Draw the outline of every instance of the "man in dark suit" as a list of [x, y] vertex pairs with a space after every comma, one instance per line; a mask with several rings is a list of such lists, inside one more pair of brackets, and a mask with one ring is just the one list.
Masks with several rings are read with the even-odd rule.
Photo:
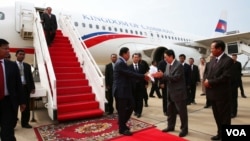
[[[133, 94], [135, 102], [134, 115], [138, 117], [136, 118], [140, 118], [142, 113], [143, 107], [143, 99], [148, 83], [146, 80], [142, 79], [140, 79], [132, 78]], [[139, 55], [138, 53], [134, 53], [132, 56], [133, 63], [130, 66], [129, 64], [129, 69], [134, 72], [137, 73], [141, 74], [145, 74], [146, 70], [145, 66], [139, 63]]]
[[[167, 90], [166, 81], [164, 79], [160, 78], [159, 81], [159, 85], [161, 89], [162, 93], [163, 107], [163, 111], [164, 115], [167, 115]], [[163, 58], [158, 64], [158, 70], [164, 73], [166, 69], [167, 63], [165, 59]]]
[[231, 66], [233, 65], [233, 61], [229, 56], [225, 54], [225, 43], [221, 40], [214, 40], [211, 44], [211, 52], [216, 58], [210, 61], [210, 65], [208, 67], [205, 72], [204, 84], [206, 88], [206, 92], [207, 98], [211, 101], [213, 114], [216, 122], [217, 128], [217, 135], [212, 137], [211, 140], [219, 140], [221, 139], [222, 129], [222, 125], [230, 125], [231, 123], [231, 103], [230, 105], [231, 99], [231, 80], [230, 82], [231, 76]]
[[232, 91], [231, 112], [231, 118], [233, 118], [237, 116], [238, 100], [238, 89], [241, 79], [241, 74], [242, 68], [241, 63], [237, 61], [237, 54], [233, 54], [233, 56], [232, 54], [233, 64], [231, 68], [231, 87]]
[[186, 101], [187, 97], [186, 92], [186, 85], [185, 81], [184, 70], [182, 64], [175, 59], [175, 54], [173, 50], [168, 50], [164, 52], [165, 60], [166, 60], [168, 64], [165, 73], [159, 72], [158, 72], [152, 75], [155, 77], [163, 77], [167, 82], [167, 87], [168, 105], [168, 109], [167, 113], [168, 117], [167, 119], [168, 123], [168, 127], [162, 130], [163, 132], [167, 132], [174, 131], [176, 122], [177, 114], [179, 114], [181, 122], [181, 131], [179, 134], [180, 137], [185, 137], [188, 133], [188, 118]]
[[188, 101], [189, 99], [188, 103], [191, 103], [196, 104], [195, 100], [196, 88], [197, 84], [198, 86], [198, 82], [200, 82], [199, 70], [197, 65], [194, 64], [194, 60], [193, 58], [189, 58], [189, 64], [191, 69], [190, 74], [190, 97], [188, 97]]
[[185, 81], [187, 94], [187, 98], [186, 102], [188, 106], [189, 105], [192, 104], [187, 100], [191, 97], [190, 94], [191, 96], [190, 92], [191, 78], [190, 79], [191, 73], [191, 69], [190, 65], [189, 65], [186, 63], [185, 62], [186, 56], [184, 54], [180, 54], [179, 56], [179, 60], [182, 65], [183, 65], [184, 71]]
[[130, 129], [126, 124], [128, 120], [129, 120], [134, 108], [134, 98], [132, 92], [132, 78], [144, 79], [149, 80], [148, 76], [149, 75], [136, 73], [130, 70], [129, 69], [128, 65], [126, 64], [128, 59], [129, 59], [130, 55], [129, 49], [126, 47], [122, 47], [120, 50], [119, 54], [120, 58], [116, 61], [114, 71], [113, 93], [116, 103], [116, 108], [118, 112], [119, 133], [125, 135], [130, 136], [133, 134], [128, 130]]
[[0, 119], [0, 125], [1, 131], [0, 133], [1, 141], [16, 141], [16, 140], [14, 133], [14, 129], [16, 124], [18, 109], [19, 104], [21, 113], [25, 108], [26, 107], [25, 102], [23, 90], [21, 81], [20, 76], [19, 70], [15, 62], [10, 61], [6, 59], [4, 59], [9, 52], [9, 42], [4, 39], [0, 39], [0, 62], [1, 60], [0, 67]]
[[55, 15], [51, 13], [52, 9], [51, 7], [47, 7], [46, 10], [46, 12], [44, 12], [41, 18], [44, 30], [47, 43], [48, 46], [50, 46], [50, 45], [53, 41], [54, 40], [57, 28], [57, 20]]
[[[141, 73], [147, 73], [149, 71], [149, 67], [148, 63], [144, 60], [143, 61], [141, 53], [138, 53], [139, 57], [139, 64], [141, 64], [144, 69], [145, 67], [144, 72]], [[147, 90], [146, 88], [143, 92], [143, 97], [145, 105], [145, 107], [148, 107], [148, 95]], [[149, 85], [145, 86], [148, 87], [148, 86]]]
[[112, 93], [113, 79], [113, 71], [115, 63], [117, 60], [117, 54], [111, 54], [111, 63], [107, 64], [105, 68], [105, 78], [106, 88], [107, 92], [106, 97], [108, 101], [108, 112], [109, 116], [111, 113], [112, 115], [114, 110], [113, 105], [113, 97]]
[[33, 128], [31, 127], [33, 126], [29, 125], [30, 115], [30, 94], [34, 94], [35, 92], [35, 86], [31, 70], [31, 66], [27, 63], [23, 62], [23, 61], [25, 58], [25, 54], [24, 50], [20, 49], [16, 51], [16, 56], [17, 60], [16, 61], [17, 65], [19, 68], [22, 84], [24, 92], [24, 96], [25, 96], [26, 103], [25, 103], [27, 107], [26, 108], [21, 114], [21, 126], [24, 128]]
[[[212, 54], [210, 54], [210, 61], [206, 63], [206, 67], [205, 67], [203, 78], [205, 78], [205, 76], [206, 74], [205, 73], [207, 70], [209, 68], [210, 62], [212, 60], [215, 58]], [[209, 108], [211, 106], [211, 103], [210, 100], [209, 101], [207, 95], [205, 94], [206, 97], [206, 102], [204, 108]], [[204, 81], [200, 83], [203, 83], [203, 85], [205, 84], [203, 82], [205, 82]], [[204, 79], [203, 79], [204, 80]], [[205, 86], [204, 86], [205, 87]], [[206, 93], [206, 92], [205, 93]]]

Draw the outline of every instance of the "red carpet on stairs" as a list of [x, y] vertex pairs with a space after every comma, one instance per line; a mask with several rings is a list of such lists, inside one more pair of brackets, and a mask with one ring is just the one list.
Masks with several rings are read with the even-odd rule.
[[124, 136], [117, 138], [109, 140], [111, 141], [189, 141], [185, 139], [168, 133], [164, 133], [158, 129], [154, 128], [151, 128], [149, 129], [134, 133], [132, 136]]
[[63, 36], [61, 31], [57, 31], [55, 39], [49, 48], [49, 51], [57, 82], [56, 84], [57, 88], [57, 120], [62, 121], [80, 119], [97, 117], [102, 116], [104, 112], [99, 108], [99, 103], [95, 100], [95, 96], [92, 92], [92, 88], [89, 84], [81, 67], [79, 63], [68, 38]]

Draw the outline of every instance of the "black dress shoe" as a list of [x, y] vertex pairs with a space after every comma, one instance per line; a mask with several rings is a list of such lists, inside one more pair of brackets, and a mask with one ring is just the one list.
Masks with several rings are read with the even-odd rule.
[[209, 106], [207, 105], [205, 105], [204, 108], [209, 108]]
[[27, 125], [23, 125], [22, 128], [32, 128], [32, 126], [28, 124]]
[[141, 116], [141, 114], [137, 114], [137, 118], [140, 118]]
[[242, 98], [248, 98], [244, 95], [242, 95]]
[[126, 131], [120, 132], [119, 133], [124, 135], [127, 136], [132, 136], [132, 133], [128, 130], [124, 130]]
[[237, 116], [235, 114], [231, 114], [231, 118], [235, 118]]
[[221, 138], [221, 137], [217, 135], [212, 137], [211, 136], [211, 140], [220, 140]]
[[179, 137], [185, 137], [188, 133], [188, 131], [182, 131], [179, 133]]
[[174, 128], [166, 128], [161, 131], [163, 132], [167, 132], [174, 131]]

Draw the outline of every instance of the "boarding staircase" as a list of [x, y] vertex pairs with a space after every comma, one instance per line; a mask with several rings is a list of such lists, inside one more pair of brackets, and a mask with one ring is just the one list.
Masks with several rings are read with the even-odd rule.
[[89, 118], [101, 116], [103, 115], [103, 111], [99, 107], [99, 103], [95, 99], [95, 94], [94, 94], [87, 78], [86, 77], [86, 73], [83, 73], [80, 62], [78, 60], [70, 42], [68, 37], [63, 36], [61, 30], [58, 30], [54, 41], [49, 48], [49, 51], [56, 78], [57, 104], [57, 120], [61, 121], [82, 118]]
[[104, 77], [88, 50], [85, 46], [79, 35], [67, 17], [63, 16], [58, 17], [58, 22], [60, 29], [56, 33], [55, 39], [50, 47], [47, 46], [40, 19], [39, 12], [34, 12], [33, 31], [32, 33], [33, 37], [36, 60], [40, 76], [41, 85], [47, 90], [47, 102], [45, 106], [48, 110], [48, 114], [52, 120], [65, 121], [78, 119], [91, 118], [102, 116], [105, 110], [104, 108], [106, 103], [104, 82]]

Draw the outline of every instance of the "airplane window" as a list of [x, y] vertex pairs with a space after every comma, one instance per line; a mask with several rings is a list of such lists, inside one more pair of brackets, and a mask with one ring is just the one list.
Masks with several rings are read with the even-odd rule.
[[144, 32], [145, 36], [147, 36], [147, 32]]
[[114, 28], [115, 32], [117, 32], [117, 28], [116, 27]]
[[128, 33], [128, 31], [129, 30], [125, 29], [125, 32]]
[[108, 30], [111, 31], [113, 29], [110, 27], [108, 27]]
[[151, 37], [153, 37], [153, 33], [151, 33]]
[[82, 23], [82, 27], [86, 27], [85, 23]]
[[161, 34], [161, 38], [164, 38], [163, 34], [162, 36]]
[[99, 25], [96, 25], [96, 29], [99, 29]]
[[135, 31], [135, 34], [138, 34], [138, 31]]
[[74, 22], [74, 25], [77, 26], [78, 26], [78, 22]]
[[172, 40], [174, 40], [174, 37], [172, 35]]
[[167, 39], [167, 36], [165, 34], [165, 39]]
[[105, 30], [105, 26], [102, 26], [102, 29]]
[[123, 30], [124, 29], [120, 28], [120, 32], [123, 32]]
[[142, 35], [142, 32], [140, 30], [140, 35]]
[[89, 24], [89, 28], [92, 28], [94, 26], [91, 24]]
[[175, 37], [175, 40], [177, 40], [177, 37]]
[[5, 16], [3, 12], [0, 12], [0, 20], [4, 20], [5, 18]]
[[157, 34], [158, 39], [159, 38], [159, 34]]
[[130, 33], [133, 34], [133, 30], [130, 30]]

